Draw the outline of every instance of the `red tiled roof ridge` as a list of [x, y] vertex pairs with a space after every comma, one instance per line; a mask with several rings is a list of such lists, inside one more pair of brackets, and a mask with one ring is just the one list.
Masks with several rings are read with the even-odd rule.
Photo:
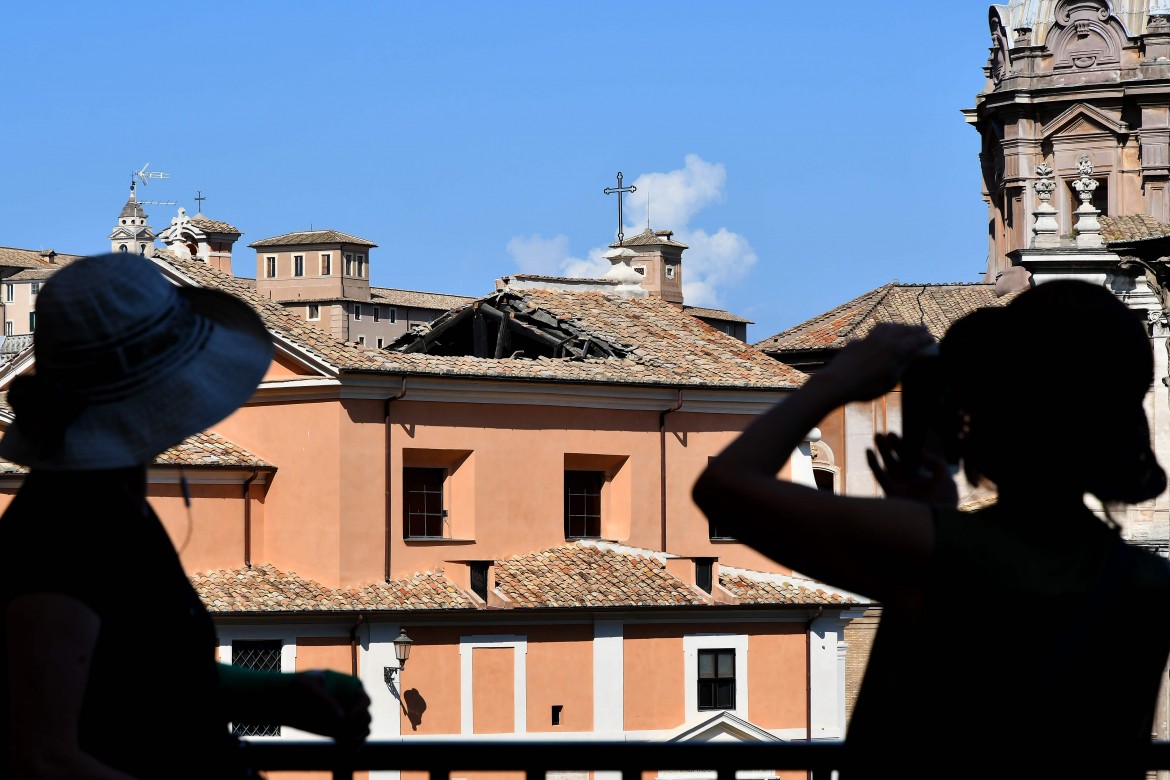
[[866, 305], [863, 312], [853, 315], [853, 322], [844, 330], [839, 332], [839, 337], [847, 337], [867, 316], [873, 312], [898, 282], [889, 282], [881, 286], [858, 296], [822, 314], [798, 324], [754, 345], [757, 349], [764, 349], [764, 343], [772, 341], [778, 341], [789, 333], [808, 328], [832, 317], [840, 312], [848, 311], [849, 307], [865, 302], [872, 296], [873, 300]]

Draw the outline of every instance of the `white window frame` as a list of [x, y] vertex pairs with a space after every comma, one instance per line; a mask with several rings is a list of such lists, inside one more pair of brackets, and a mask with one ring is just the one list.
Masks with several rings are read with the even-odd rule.
[[387, 316], [388, 322], [392, 324], [396, 323], [397, 319], [397, 311], [395, 307], [389, 307]]
[[266, 256], [265, 277], [268, 278], [276, 278], [277, 274], [277, 256]]
[[364, 254], [358, 254], [356, 258], [357, 270], [358, 271], [357, 276], [360, 278], [366, 278], [365, 268], [366, 258]]
[[361, 303], [353, 303], [353, 319], [356, 321], [361, 321], [362, 317]]
[[293, 255], [293, 277], [304, 277], [305, 271], [304, 255]]
[[380, 307], [375, 304], [372, 308], [372, 319], [374, 323], [380, 322]]
[[5, 302], [11, 303], [15, 301], [15, 285], [12, 283], [5, 283]]
[[360, 336], [358, 336], [357, 341], [358, 344], [364, 346], [366, 343], [366, 339], [364, 335]]
[[709, 718], [713, 710], [699, 710], [697, 685], [698, 677], [698, 651], [728, 649], [735, 652], [735, 708], [719, 711], [728, 712], [748, 721], [748, 693], [749, 689], [748, 668], [748, 651], [749, 637], [744, 634], [719, 633], [683, 635], [684, 663], [684, 685], [685, 717], [687, 721], [705, 716]]
[[30, 295], [35, 298], [40, 292], [41, 282], [32, 282], [30, 288]]
[[665, 278], [672, 280], [675, 278], [676, 274], [675, 266], [669, 264], [665, 266]]
[[351, 253], [343, 253], [344, 261], [343, 276], [353, 276], [353, 259], [354, 255]]
[[5, 336], [10, 336], [14, 335], [14, 322], [10, 320], [6, 321], [4, 325], [5, 331]]
[[320, 253], [320, 276], [331, 276], [332, 274], [331, 253]]
[[380, 338], [377, 338], [377, 347], [380, 349], [384, 347], [384, 340], [382, 337], [378, 337]]

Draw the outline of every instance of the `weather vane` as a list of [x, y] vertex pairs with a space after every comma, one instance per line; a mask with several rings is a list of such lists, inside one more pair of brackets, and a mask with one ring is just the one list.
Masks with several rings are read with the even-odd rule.
[[617, 174], [617, 187], [608, 187], [604, 189], [604, 194], [618, 194], [618, 245], [621, 246], [624, 240], [623, 225], [623, 194], [636, 192], [636, 186], [622, 187], [623, 175], [620, 170]]

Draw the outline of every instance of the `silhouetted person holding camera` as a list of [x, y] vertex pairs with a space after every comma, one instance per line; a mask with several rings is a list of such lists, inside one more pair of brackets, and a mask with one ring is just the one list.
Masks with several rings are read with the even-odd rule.
[[[1150, 740], [1155, 703], [1170, 648], [1170, 563], [1122, 541], [1107, 507], [1150, 500], [1164, 491], [1167, 480], [1150, 447], [1143, 402], [1154, 376], [1150, 344], [1142, 321], [1104, 288], [1077, 281], [1054, 281], [1025, 292], [1005, 307], [980, 310], [957, 322], [937, 348], [923, 328], [884, 325], [845, 349], [801, 389], [760, 418], [710, 464], [694, 488], [695, 499], [712, 521], [765, 554], [807, 575], [876, 600], [885, 608], [848, 733], [849, 777], [1144, 777], [1137, 757]], [[839, 405], [880, 397], [905, 378], [907, 428], [915, 437], [880, 436], [869, 459], [887, 499], [840, 497], [774, 477], [808, 431]], [[976, 512], [958, 512], [947, 460], [961, 463], [971, 483], [991, 482], [999, 493], [996, 504]], [[1104, 518], [1085, 506], [1086, 493], [1105, 505]]]
[[253, 672], [215, 663], [216, 631], [188, 580], [168, 536], [146, 500], [148, 466], [159, 453], [224, 418], [250, 397], [270, 364], [273, 344], [263, 324], [248, 305], [222, 291], [172, 286], [148, 260], [130, 253], [81, 259], [55, 273], [39, 294], [35, 374], [17, 378], [8, 395], [16, 417], [0, 442], [0, 456], [32, 469], [0, 522], [0, 606], [3, 610], [3, 673], [0, 684], [5, 740], [0, 746], [0, 776], [31, 779], [230, 778], [244, 773], [234, 765], [228, 722], [282, 723], [357, 744], [369, 733], [368, 698], [357, 679], [331, 672], [288, 674]]

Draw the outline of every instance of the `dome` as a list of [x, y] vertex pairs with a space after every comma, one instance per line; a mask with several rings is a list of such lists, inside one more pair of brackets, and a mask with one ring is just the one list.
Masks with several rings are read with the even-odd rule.
[[[1055, 21], [1057, 6], [1061, 4], [1061, 0], [1011, 0], [1009, 4], [991, 5], [992, 14], [997, 13], [1009, 34], [1009, 42], [1013, 38], [1012, 31], [1018, 28], [1029, 27], [1033, 30], [1032, 40], [1035, 45], [1043, 44], [1049, 30]], [[1170, 14], [1170, 0], [1101, 0], [1120, 22], [1130, 37], [1136, 37], [1145, 34], [1149, 14]]]

